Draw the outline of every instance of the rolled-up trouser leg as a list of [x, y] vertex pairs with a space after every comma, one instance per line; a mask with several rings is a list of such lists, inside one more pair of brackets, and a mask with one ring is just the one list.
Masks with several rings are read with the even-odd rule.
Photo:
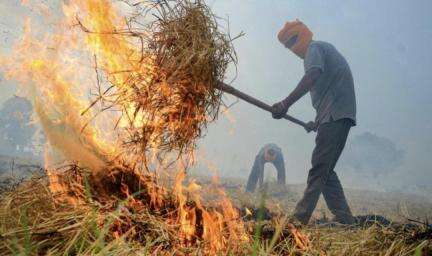
[[338, 216], [343, 216], [351, 215], [342, 188], [338, 179], [333, 170], [340, 155], [345, 145], [350, 128], [353, 125], [349, 119], [343, 119], [323, 124], [319, 127], [316, 139], [316, 144], [312, 156], [312, 167], [309, 172], [307, 184], [303, 197], [298, 203], [294, 212], [295, 217], [304, 223], [308, 222], [315, 208], [321, 192], [326, 193], [326, 199], [328, 206], [333, 213], [338, 213]]
[[259, 178], [260, 178], [260, 175], [263, 175], [264, 164], [262, 160], [261, 161], [260, 156], [257, 156], [255, 159], [254, 164], [253, 166], [247, 182], [246, 191], [250, 192], [254, 192], [255, 189]]

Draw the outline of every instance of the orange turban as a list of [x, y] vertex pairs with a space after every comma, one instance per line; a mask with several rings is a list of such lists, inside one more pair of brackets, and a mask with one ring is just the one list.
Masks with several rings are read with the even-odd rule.
[[297, 36], [297, 40], [295, 44], [291, 47], [289, 49], [303, 59], [306, 54], [310, 41], [312, 40], [313, 34], [306, 25], [304, 25], [301, 21], [297, 20], [292, 22], [286, 22], [283, 28], [279, 31], [278, 36], [279, 41], [286, 47], [288, 42], [292, 37]]

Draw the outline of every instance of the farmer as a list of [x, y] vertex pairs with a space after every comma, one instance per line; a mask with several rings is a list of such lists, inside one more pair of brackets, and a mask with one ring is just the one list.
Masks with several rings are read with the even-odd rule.
[[312, 167], [309, 171], [306, 188], [303, 197], [297, 204], [293, 217], [304, 224], [308, 223], [312, 213], [315, 208], [321, 192], [329, 209], [335, 216], [335, 221], [345, 224], [352, 224], [354, 219], [346, 200], [343, 189], [337, 175], [334, 171], [335, 166], [344, 148], [350, 128], [356, 125], [356, 104], [353, 79], [348, 63], [342, 55], [330, 43], [312, 40], [313, 34], [301, 21], [297, 20], [293, 22], [287, 22], [278, 34], [278, 38], [281, 43], [304, 61], [305, 74], [294, 90], [283, 100], [273, 105], [273, 118], [280, 119], [285, 115], [291, 106], [307, 93], [310, 92], [312, 104], [316, 111], [316, 117], [315, 122], [308, 122], [308, 131], [312, 130], [317, 131], [316, 144], [312, 154]]
[[275, 167], [277, 171], [277, 176], [278, 184], [285, 185], [285, 168], [284, 161], [281, 149], [275, 144], [267, 144], [261, 148], [259, 152], [256, 156], [250, 175], [247, 182], [246, 191], [250, 192], [254, 192], [256, 186], [258, 181], [260, 188], [263, 184], [264, 172], [264, 167], [265, 163], [272, 163]]

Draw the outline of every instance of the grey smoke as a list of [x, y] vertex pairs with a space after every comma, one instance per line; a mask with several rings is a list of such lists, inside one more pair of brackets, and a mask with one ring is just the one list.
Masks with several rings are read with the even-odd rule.
[[397, 147], [393, 141], [387, 138], [379, 136], [369, 132], [365, 132], [352, 138], [347, 144], [345, 152], [341, 160], [341, 166], [352, 168], [355, 171], [362, 171], [358, 173], [374, 176], [372, 177], [384, 176], [397, 170], [403, 163], [405, 155], [405, 151]]
[[32, 119], [33, 109], [30, 101], [23, 97], [13, 96], [8, 99], [1, 105], [0, 112], [0, 154], [3, 155], [23, 157], [38, 157], [38, 152], [37, 147], [43, 144], [43, 136], [37, 136], [37, 128]]

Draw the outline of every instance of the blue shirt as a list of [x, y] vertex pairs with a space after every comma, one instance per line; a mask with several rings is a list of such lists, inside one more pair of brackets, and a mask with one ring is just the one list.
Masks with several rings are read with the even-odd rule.
[[281, 148], [276, 145], [277, 144], [271, 143], [267, 143], [269, 144], [264, 145], [260, 150], [257, 156], [258, 157], [260, 157], [265, 163], [265, 152], [270, 149], [271, 149], [275, 152], [276, 156], [276, 160], [280, 160], [277, 158], [282, 158], [279, 156], [282, 156], [282, 152]]
[[353, 78], [348, 64], [344, 57], [338, 52], [334, 46], [326, 42], [318, 41], [312, 41], [309, 45], [304, 61], [304, 67], [306, 73], [313, 68], [317, 68], [321, 70], [321, 75], [316, 82], [310, 91], [313, 106], [316, 111], [316, 116], [315, 123], [319, 125], [327, 122], [334, 121], [345, 118], [352, 119], [354, 126], [356, 123], [356, 102]]

